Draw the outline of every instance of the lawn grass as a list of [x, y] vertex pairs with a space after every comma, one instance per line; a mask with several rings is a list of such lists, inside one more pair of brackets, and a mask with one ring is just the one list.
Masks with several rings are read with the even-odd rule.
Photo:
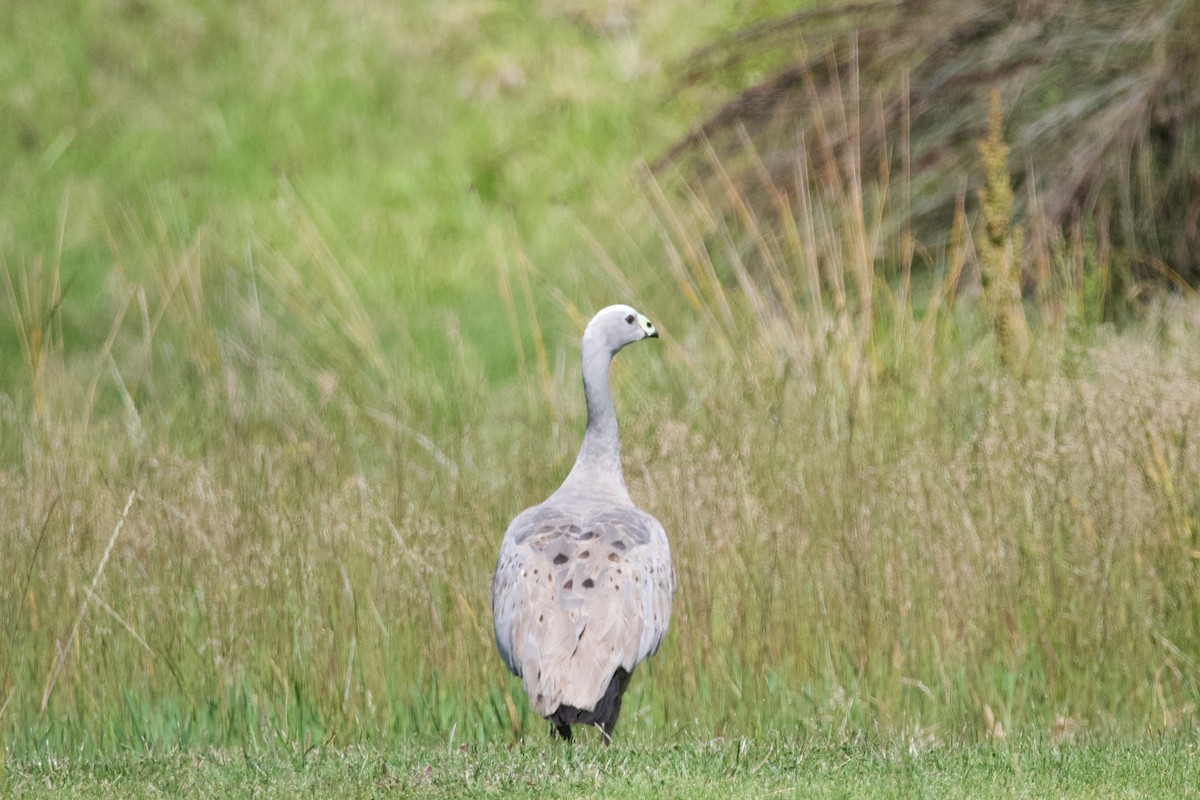
[[1003, 743], [928, 749], [918, 747], [812, 746], [799, 742], [716, 741], [690, 744], [663, 742], [651, 747], [471, 746], [423, 748], [408, 745], [396, 750], [318, 748], [291, 758], [227, 751], [208, 751], [146, 755], [123, 753], [96, 763], [62, 758], [49, 762], [9, 765], [5, 775], [9, 796], [16, 798], [129, 798], [179, 796], [211, 798], [312, 796], [338, 798], [417, 796], [433, 798], [515, 797], [545, 798], [602, 797], [758, 798], [765, 797], [839, 798], [1010, 798], [1014, 797], [1101, 798], [1196, 797], [1200, 792], [1200, 771], [1193, 742], [1163, 741], [1135, 746], [1116, 742], [1054, 746], [1046, 742]]

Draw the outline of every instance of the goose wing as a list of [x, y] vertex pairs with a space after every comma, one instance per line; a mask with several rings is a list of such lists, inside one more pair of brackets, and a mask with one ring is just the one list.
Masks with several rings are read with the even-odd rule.
[[655, 518], [631, 506], [596, 510], [570, 510], [544, 504], [521, 513], [510, 526], [503, 540], [492, 592], [495, 637], [503, 660], [521, 678], [536, 710], [546, 717], [563, 704], [586, 710], [594, 709], [618, 666], [629, 671], [658, 649], [667, 628], [675, 582], [665, 531]]

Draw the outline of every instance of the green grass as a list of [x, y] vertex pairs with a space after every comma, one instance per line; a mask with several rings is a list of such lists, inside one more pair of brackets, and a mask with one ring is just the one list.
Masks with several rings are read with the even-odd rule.
[[811, 747], [792, 741], [769, 743], [719, 740], [701, 744], [662, 743], [654, 748], [474, 747], [404, 748], [394, 751], [317, 749], [287, 759], [248, 753], [204, 751], [147, 756], [124, 753], [96, 764], [68, 758], [8, 767], [6, 778], [12, 797], [245, 797], [337, 796], [346, 798], [419, 795], [423, 797], [650, 797], [725, 798], [785, 797], [972, 798], [1004, 797], [1113, 798], [1195, 797], [1200, 776], [1194, 744], [1158, 743], [1135, 748], [1119, 743], [1053, 746], [1031, 742], [946, 748]]
[[[1200, 351], [1194, 300], [1148, 293], [1139, 319], [1120, 332], [1094, 324], [1080, 276], [1097, 245], [1053, 242], [1034, 254], [1060, 282], [1039, 296], [1029, 360], [1013, 375], [999, 368], [977, 304], [952, 290], [971, 268], [968, 224], [946, 251], [881, 252], [885, 215], [846, 173], [829, 173], [828, 217], [794, 196], [726, 223], [707, 195], [638, 174], [636, 159], [684, 130], [690, 110], [660, 103], [672, 57], [765, 4], [630, 4], [630, 24], [611, 22], [607, 3], [289, 4], [161, 3], [81, 4], [61, 21], [26, 3], [0, 24], [5, 127], [0, 132], [0, 247], [6, 276], [0, 294], [0, 565], [0, 750], [10, 790], [141, 791], [144, 785], [295, 792], [317, 782], [365, 795], [429, 777], [431, 791], [516, 791], [761, 793], [808, 774], [813, 793], [949, 792], [1083, 794], [1187, 776], [1200, 696], [1200, 443]], [[669, 531], [680, 585], [663, 650], [634, 676], [614, 750], [540, 751], [550, 740], [493, 649], [488, 592], [498, 541], [512, 515], [547, 496], [571, 466], [583, 424], [576, 338], [589, 312], [616, 299], [639, 304], [664, 336], [619, 357], [614, 373], [630, 492]], [[786, 214], [779, 239], [758, 221]]]
[[1, 23], [0, 84], [9, 87], [0, 98], [0, 163], [6, 164], [0, 199], [0, 255], [12, 270], [40, 260], [58, 265], [76, 297], [61, 313], [69, 341], [103, 340], [112, 311], [97, 302], [122, 294], [112, 281], [144, 282], [165, 254], [195, 246], [220, 283], [226, 270], [243, 268], [248, 258], [285, 260], [302, 277], [334, 268], [355, 275], [355, 294], [369, 297], [372, 315], [389, 318], [382, 334], [391, 346], [414, 343], [426, 368], [449, 357], [442, 330], [446, 316], [456, 317], [493, 376], [508, 376], [514, 367], [511, 343], [493, 336], [507, 324], [494, 300], [502, 263], [529, 271], [539, 310], [551, 308], [548, 287], [575, 296], [587, 280], [589, 253], [578, 228], [593, 226], [599, 213], [628, 205], [632, 164], [686, 129], [687, 116], [658, 110], [666, 67], [707, 36], [738, 18], [739, 2], [710, 4], [700, 11], [645, 3], [614, 17], [603, 3], [421, 3], [256, 2], [245, 4], [77, 0], [63, 8], [21, 5]]

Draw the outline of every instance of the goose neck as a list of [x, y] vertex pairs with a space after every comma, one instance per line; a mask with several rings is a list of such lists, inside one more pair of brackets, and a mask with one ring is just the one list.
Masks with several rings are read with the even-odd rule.
[[612, 353], [602, 349], [585, 346], [582, 356], [583, 382], [587, 413], [587, 422], [582, 445], [575, 464], [568, 478], [568, 483], [586, 483], [580, 489], [612, 493], [627, 498], [621, 467], [618, 427], [610, 386], [610, 367]]

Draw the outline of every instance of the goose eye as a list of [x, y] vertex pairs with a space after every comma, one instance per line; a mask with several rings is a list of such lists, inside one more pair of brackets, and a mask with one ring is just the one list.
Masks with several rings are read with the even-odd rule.
[[635, 315], [630, 314], [632, 315], [627, 316], [625, 320], [627, 323], [632, 324], [634, 323], [636, 319]]

